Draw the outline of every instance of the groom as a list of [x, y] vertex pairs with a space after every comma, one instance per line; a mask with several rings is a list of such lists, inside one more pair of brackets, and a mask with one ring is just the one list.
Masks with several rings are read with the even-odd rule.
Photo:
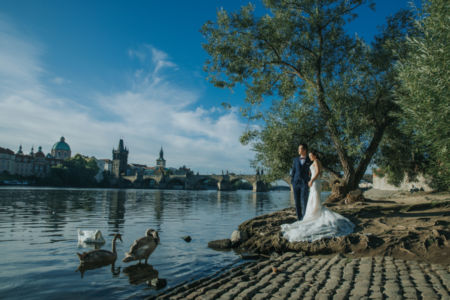
[[310, 167], [312, 163], [307, 154], [307, 144], [301, 143], [298, 148], [299, 157], [294, 158], [293, 163], [291, 177], [291, 183], [293, 187], [294, 196], [297, 216], [299, 220], [302, 220], [306, 210], [307, 202], [309, 194], [309, 190], [308, 183], [310, 180]]

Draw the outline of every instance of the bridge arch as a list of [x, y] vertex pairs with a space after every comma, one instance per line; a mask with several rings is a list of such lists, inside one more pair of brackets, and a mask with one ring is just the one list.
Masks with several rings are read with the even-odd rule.
[[181, 189], [185, 189], [185, 183], [186, 183], [185, 179], [178, 177], [174, 177], [176, 178], [170, 178], [167, 182], [167, 186], [168, 188]]
[[217, 189], [218, 180], [216, 178], [208, 176], [204, 176], [197, 178], [191, 182], [191, 187], [194, 189], [199, 189], [203, 190], [210, 189]]
[[153, 188], [157, 188], [158, 186], [158, 182], [153, 178], [146, 178], [144, 179], [143, 180], [143, 185], [144, 187]]
[[248, 179], [244, 177], [238, 177], [230, 179], [230, 184], [232, 189], [235, 190], [252, 190], [253, 188], [253, 182]]

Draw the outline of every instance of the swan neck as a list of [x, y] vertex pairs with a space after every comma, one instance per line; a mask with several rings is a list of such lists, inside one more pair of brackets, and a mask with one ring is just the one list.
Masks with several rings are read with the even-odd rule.
[[112, 244], [112, 251], [115, 255], [116, 251], [116, 239], [118, 238], [114, 237]]

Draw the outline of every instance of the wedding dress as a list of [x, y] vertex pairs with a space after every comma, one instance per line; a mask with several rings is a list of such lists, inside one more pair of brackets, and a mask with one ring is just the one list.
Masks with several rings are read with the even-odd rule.
[[[281, 224], [281, 231], [284, 237], [290, 242], [307, 241], [311, 242], [323, 238], [327, 238], [347, 235], [353, 232], [354, 224], [346, 218], [322, 206], [320, 198], [321, 192], [321, 181], [318, 176], [311, 186], [305, 213], [303, 220], [295, 222], [291, 224]], [[314, 165], [310, 165], [312, 177], [314, 177], [316, 171]]]

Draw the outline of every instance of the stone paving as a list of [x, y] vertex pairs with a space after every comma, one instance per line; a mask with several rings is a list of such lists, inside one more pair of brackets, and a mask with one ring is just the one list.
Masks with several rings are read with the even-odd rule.
[[377, 257], [347, 258], [339, 254], [333, 257], [307, 257], [301, 254], [291, 252], [278, 257], [259, 262], [246, 263], [215, 276], [205, 278], [186, 284], [175, 287], [157, 296], [156, 299], [218, 299], [222, 300], [245, 299], [357, 299], [450, 299], [450, 266], [397, 259], [390, 257]]

